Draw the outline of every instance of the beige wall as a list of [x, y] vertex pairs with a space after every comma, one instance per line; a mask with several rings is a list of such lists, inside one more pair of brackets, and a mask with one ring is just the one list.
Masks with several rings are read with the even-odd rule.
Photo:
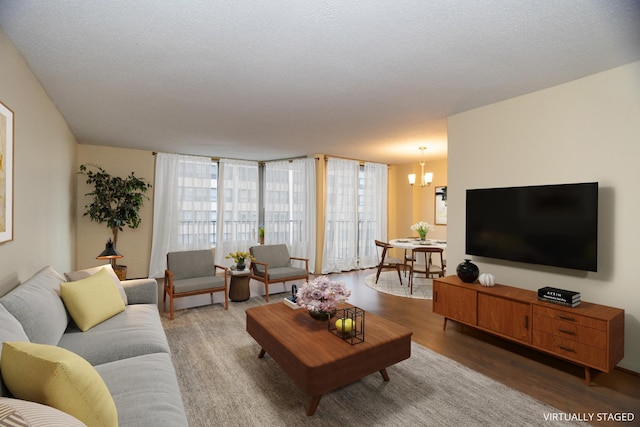
[[76, 142], [63, 118], [4, 32], [0, 29], [0, 100], [14, 112], [14, 240], [0, 244], [0, 296], [47, 265], [51, 265], [58, 271], [62, 273], [73, 269], [75, 256], [74, 181], [73, 170]]
[[[447, 241], [447, 225], [435, 225], [435, 186], [447, 186], [447, 159], [425, 162], [425, 172], [433, 172], [433, 181], [430, 186], [420, 187], [419, 185], [409, 186], [407, 175], [413, 173], [419, 177], [421, 170], [418, 157], [416, 162], [410, 164], [396, 165], [392, 166], [390, 176], [393, 175], [394, 179], [390, 181], [390, 209], [391, 213], [389, 217], [389, 239], [413, 236], [417, 238], [418, 234], [410, 229], [411, 225], [419, 221], [426, 221], [436, 228], [428, 234], [428, 238]], [[395, 250], [391, 254], [396, 257], [403, 257], [403, 251]]]
[[448, 247], [450, 270], [465, 258], [464, 238], [465, 226], [465, 189], [474, 188], [598, 181], [600, 186], [599, 211], [599, 271], [595, 273], [529, 265], [483, 258], [473, 258], [481, 271], [494, 273], [499, 282], [533, 290], [543, 286], [553, 286], [581, 292], [583, 300], [625, 309], [625, 357], [620, 365], [640, 373], [640, 288], [637, 275], [640, 201], [640, 167], [640, 61], [631, 64], [564, 84], [450, 117], [448, 123], [449, 181], [449, 218]]
[[[74, 170], [79, 171], [80, 164], [96, 164], [100, 166], [112, 175], [126, 177], [133, 171], [138, 178], [142, 178], [153, 184], [155, 172], [155, 158], [150, 151], [137, 150], [89, 145], [78, 145], [78, 158]], [[127, 278], [148, 277], [148, 272], [152, 238], [153, 216], [153, 197], [154, 187], [147, 192], [148, 197], [140, 211], [141, 222], [138, 228], [134, 229], [126, 227], [118, 235], [117, 249], [125, 257], [118, 260], [118, 264], [127, 265]], [[76, 211], [78, 239], [77, 246], [77, 262], [78, 270], [103, 264], [106, 262], [94, 258], [104, 250], [106, 242], [112, 235], [111, 231], [106, 225], [90, 221], [89, 217], [83, 215], [86, 210], [84, 206], [91, 202], [91, 198], [84, 195], [94, 189], [86, 184], [86, 177], [78, 174], [74, 179], [77, 186], [78, 201]]]

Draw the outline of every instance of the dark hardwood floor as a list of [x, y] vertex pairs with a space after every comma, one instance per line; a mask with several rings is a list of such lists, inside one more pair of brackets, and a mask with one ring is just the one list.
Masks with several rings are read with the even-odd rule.
[[376, 270], [370, 269], [330, 275], [332, 279], [345, 282], [352, 292], [349, 302], [359, 307], [410, 328], [413, 332], [414, 341], [504, 384], [551, 405], [561, 412], [578, 415], [593, 414], [592, 425], [609, 425], [620, 424], [613, 422], [597, 422], [598, 414], [633, 413], [635, 420], [624, 425], [640, 425], [640, 375], [617, 368], [609, 374], [593, 371], [591, 387], [586, 385], [583, 368], [572, 364], [459, 324], [451, 320], [444, 331], [442, 316], [432, 313], [432, 300], [409, 299], [376, 292], [364, 284], [364, 278]]

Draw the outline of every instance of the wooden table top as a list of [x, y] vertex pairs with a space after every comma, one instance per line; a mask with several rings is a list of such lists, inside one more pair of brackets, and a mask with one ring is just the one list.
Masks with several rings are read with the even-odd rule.
[[412, 332], [407, 328], [365, 311], [364, 342], [352, 345], [329, 331], [327, 322], [313, 319], [304, 308], [295, 310], [280, 302], [246, 309], [247, 330], [267, 354], [269, 354], [303, 391], [312, 396], [317, 396], [357, 380], [366, 375], [376, 372], [410, 357]]
[[[365, 342], [352, 345], [327, 330], [327, 322], [313, 319], [308, 313], [306, 309], [295, 310], [283, 304], [274, 303], [252, 308], [246, 310], [247, 322], [254, 321], [266, 329], [279, 343], [297, 356], [305, 366], [316, 366], [324, 364], [328, 361], [346, 357], [396, 340], [403, 337], [411, 337], [412, 333], [409, 329], [368, 312], [365, 313]], [[332, 321], [336, 320], [335, 316]]]

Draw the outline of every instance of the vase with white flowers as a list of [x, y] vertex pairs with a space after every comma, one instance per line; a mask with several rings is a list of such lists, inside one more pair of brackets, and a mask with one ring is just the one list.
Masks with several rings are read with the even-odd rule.
[[426, 222], [424, 221], [418, 221], [418, 222], [414, 224], [409, 228], [412, 230], [417, 232], [418, 233], [420, 237], [420, 241], [425, 241], [427, 233], [433, 229], [434, 227]]
[[350, 290], [346, 288], [346, 284], [342, 282], [332, 281], [326, 276], [320, 276], [306, 283], [298, 289], [296, 296], [296, 301], [299, 306], [307, 308], [311, 317], [320, 320], [328, 320], [336, 311], [338, 303], [346, 302], [351, 294]]
[[245, 262], [247, 259], [255, 261], [255, 258], [248, 252], [237, 251], [236, 253], [232, 252], [224, 258], [228, 259], [233, 258], [236, 263], [236, 270], [240, 271], [245, 270], [246, 266]]

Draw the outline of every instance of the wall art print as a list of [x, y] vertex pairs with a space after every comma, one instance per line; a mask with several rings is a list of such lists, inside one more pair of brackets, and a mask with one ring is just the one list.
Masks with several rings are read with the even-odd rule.
[[447, 186], [435, 187], [435, 225], [447, 225]]
[[0, 243], [13, 240], [13, 154], [14, 116], [13, 112], [0, 101]]

